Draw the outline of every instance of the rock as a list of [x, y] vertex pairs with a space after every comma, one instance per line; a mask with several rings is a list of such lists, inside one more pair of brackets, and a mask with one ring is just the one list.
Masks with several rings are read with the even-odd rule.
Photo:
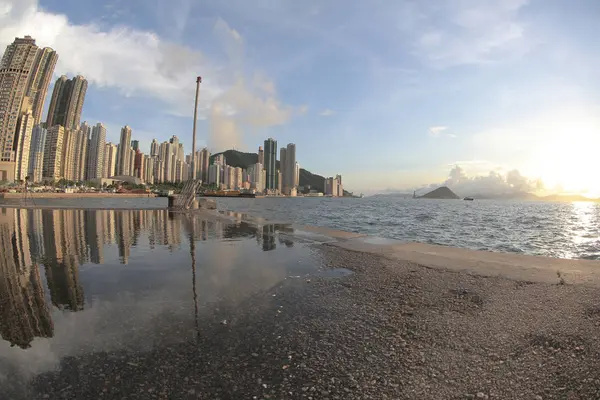
[[480, 399], [484, 399], [486, 397], [484, 393], [482, 392], [478, 392], [476, 395], [476, 397]]
[[206, 209], [213, 210], [217, 208], [215, 200], [204, 198], [200, 197], [202, 198], [198, 198], [198, 207], [201, 209]]

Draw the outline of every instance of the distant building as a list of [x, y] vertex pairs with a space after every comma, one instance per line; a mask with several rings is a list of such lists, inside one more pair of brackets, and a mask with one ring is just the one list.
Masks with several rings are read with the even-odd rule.
[[207, 148], [203, 148], [203, 149], [199, 151], [198, 160], [196, 167], [198, 170], [197, 179], [202, 179], [203, 183], [208, 182], [208, 172], [209, 166], [210, 152]]
[[233, 175], [234, 176], [233, 183], [233, 188], [240, 188], [242, 187], [243, 179], [242, 168], [238, 167], [237, 167], [232, 170], [234, 170]]
[[0, 181], [15, 181], [15, 174], [23, 178], [27, 176], [29, 165], [30, 142], [33, 126], [39, 124], [49, 84], [58, 56], [52, 49], [48, 48], [41, 49], [35, 44], [35, 40], [28, 35], [23, 38], [16, 38], [6, 49], [0, 63]]
[[56, 125], [61, 125], [67, 130], [77, 130], [80, 125], [80, 120], [88, 84], [87, 80], [83, 77], [79, 75], [69, 80], [64, 74], [55, 83], [51, 100], [48, 112], [47, 125], [49, 127]]
[[287, 167], [286, 158], [286, 154], [287, 150], [284, 146], [280, 150], [280, 167], [279, 171], [281, 172], [281, 177], [277, 180], [279, 181], [280, 191], [285, 191], [288, 187], [289, 186], [286, 179], [287, 178], [286, 171], [286, 165]]
[[221, 183], [221, 165], [215, 164], [209, 166], [209, 173], [208, 184], [211, 185], [215, 185], [219, 186]]
[[299, 183], [297, 178], [296, 169], [296, 145], [292, 143], [288, 143], [286, 151], [286, 159], [285, 174], [284, 181], [290, 189], [297, 187]]
[[264, 173], [264, 169], [262, 164], [257, 163], [248, 167], [248, 176], [251, 188], [255, 189], [259, 193], [263, 193], [265, 189], [263, 177]]
[[72, 180], [77, 181], [82, 181], [86, 180], [89, 145], [89, 140], [91, 131], [91, 127], [85, 122], [76, 130], [75, 137], [73, 160], [73, 171]]
[[35, 125], [32, 131], [32, 135], [30, 149], [29, 163], [28, 174], [31, 182], [38, 183], [42, 181], [43, 171], [43, 165], [44, 149], [46, 140], [47, 130], [40, 125]]
[[148, 184], [154, 184], [154, 162], [156, 157], [154, 157], [144, 156], [144, 178], [143, 176], [144, 181]]
[[126, 125], [121, 130], [120, 142], [119, 142], [117, 154], [117, 162], [116, 175], [125, 176], [130, 176], [131, 174], [130, 166], [131, 162], [130, 158], [131, 140], [132, 131], [130, 127]]
[[276, 164], [277, 154], [277, 141], [271, 138], [264, 141], [264, 149], [265, 153], [264, 157], [265, 161], [264, 165], [266, 172], [266, 176], [267, 176], [265, 185], [267, 189], [275, 190], [277, 187], [276, 178], [277, 172]]
[[135, 176], [134, 170], [135, 164], [135, 158], [136, 152], [132, 149], [134, 148], [130, 148], [128, 149], [129, 153], [129, 158], [128, 156], [129, 163], [128, 172], [127, 176]]
[[259, 146], [258, 155], [258, 163], [262, 165], [264, 165], [264, 151], [262, 146]]
[[117, 175], [116, 170], [117, 161], [118, 145], [108, 142], [105, 146], [104, 155], [104, 159], [102, 177], [105, 178], [110, 178]]
[[340, 175], [336, 175], [337, 187], [338, 190], [337, 195], [338, 197], [342, 197], [344, 196], [343, 191], [342, 176]]
[[283, 193], [282, 185], [283, 179], [283, 174], [278, 169], [277, 174], [277, 187], [276, 189], [279, 194]]
[[155, 139], [153, 139], [151, 143], [150, 156], [153, 157], [158, 156], [159, 152], [159, 144], [157, 140]]
[[86, 180], [89, 180], [107, 177], [103, 175], [106, 143], [106, 129], [102, 123], [98, 123], [92, 128], [87, 158], [87, 163]]
[[21, 113], [17, 124], [16, 147], [15, 145], [16, 155], [15, 175], [14, 179], [17, 181], [24, 181], [28, 175], [29, 166], [30, 148], [33, 129], [35, 123], [35, 119], [32, 110], [31, 105], [27, 105], [24, 112]]
[[330, 177], [325, 180], [325, 195], [336, 197], [343, 197], [343, 190], [342, 179], [341, 175], [336, 175], [336, 178]]
[[213, 164], [224, 166], [226, 165], [226, 159], [224, 155], [225, 154], [219, 154], [214, 157]]
[[57, 125], [47, 130], [46, 140], [44, 152], [43, 177], [52, 180], [59, 180], [62, 178], [61, 173], [61, 166], [63, 149], [64, 131], [64, 127]]
[[131, 143], [131, 148], [135, 151], [139, 150], [139, 141], [137, 140], [132, 140]]
[[144, 155], [139, 149], [139, 144], [138, 147], [137, 151], [135, 151], [134, 162], [134, 172], [133, 176], [140, 178], [142, 180], [144, 180], [145, 176], [144, 167], [145, 167], [144, 162]]

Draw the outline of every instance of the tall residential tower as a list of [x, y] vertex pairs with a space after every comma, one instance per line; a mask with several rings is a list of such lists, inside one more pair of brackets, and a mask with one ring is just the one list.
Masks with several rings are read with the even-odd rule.
[[[20, 127], [29, 127], [31, 118], [34, 122], [40, 119], [49, 80], [53, 73], [57, 58], [56, 52], [49, 48], [41, 49], [35, 44], [35, 40], [28, 35], [23, 38], [15, 38], [14, 42], [7, 47], [0, 63], [0, 180], [14, 181], [17, 170], [18, 151], [29, 147], [29, 143], [23, 143], [30, 138], [19, 136]], [[29, 156], [21, 157], [21, 161]], [[25, 117], [24, 124], [20, 124]]]
[[87, 164], [86, 179], [89, 180], [101, 178], [103, 177], [104, 156], [106, 141], [106, 129], [102, 123], [98, 123], [92, 128], [91, 135], [89, 142], [89, 147], [87, 157]]
[[82, 110], [88, 83], [83, 77], [79, 75], [72, 79], [69, 79], [63, 75], [55, 82], [51, 101], [48, 112], [47, 127], [52, 127], [59, 124], [68, 130], [74, 130], [79, 128]]
[[264, 141], [264, 158], [265, 162], [264, 167], [266, 171], [266, 177], [265, 188], [268, 190], [275, 190], [277, 187], [277, 170], [276, 166], [277, 156], [277, 141], [271, 138]]
[[131, 156], [130, 152], [131, 146], [131, 137], [132, 131], [130, 127], [126, 125], [121, 129], [121, 133], [120, 142], [118, 146], [117, 156], [117, 160], [116, 175], [125, 175], [127, 176], [132, 175], [132, 171], [130, 169], [131, 159], [130, 161]]

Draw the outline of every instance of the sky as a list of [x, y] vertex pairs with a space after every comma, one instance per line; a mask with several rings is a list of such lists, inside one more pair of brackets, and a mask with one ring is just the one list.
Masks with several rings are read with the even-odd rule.
[[208, 146], [213, 153], [231, 148], [255, 152], [267, 136], [277, 139], [281, 148], [291, 142], [297, 144], [297, 158], [302, 167], [325, 176], [343, 174], [345, 189], [367, 193], [405, 190], [457, 180], [498, 182], [502, 187], [547, 192], [564, 192], [600, 195], [597, 155], [600, 144], [600, 52], [596, 51], [599, 34], [600, 2], [593, 0], [372, 0], [364, 3], [341, 0], [226, 0], [0, 0], [0, 49], [19, 36], [32, 35], [40, 46], [50, 46], [60, 54], [55, 76], [82, 74], [89, 82], [82, 120], [107, 125], [109, 141], [118, 142], [121, 126], [128, 124], [146, 152], [153, 137], [163, 141], [177, 134], [190, 152], [196, 76], [202, 76], [199, 107], [198, 146]]

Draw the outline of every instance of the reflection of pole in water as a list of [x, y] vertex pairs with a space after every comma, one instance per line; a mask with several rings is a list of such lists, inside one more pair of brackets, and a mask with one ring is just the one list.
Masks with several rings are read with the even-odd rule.
[[192, 275], [193, 293], [195, 320], [195, 326], [198, 338], [200, 334], [199, 330], [198, 313], [198, 305], [196, 287], [196, 271], [195, 248], [195, 242], [194, 238], [195, 228], [195, 218], [190, 216], [191, 222], [191, 226], [189, 238], [190, 238], [190, 252], [192, 264]]

